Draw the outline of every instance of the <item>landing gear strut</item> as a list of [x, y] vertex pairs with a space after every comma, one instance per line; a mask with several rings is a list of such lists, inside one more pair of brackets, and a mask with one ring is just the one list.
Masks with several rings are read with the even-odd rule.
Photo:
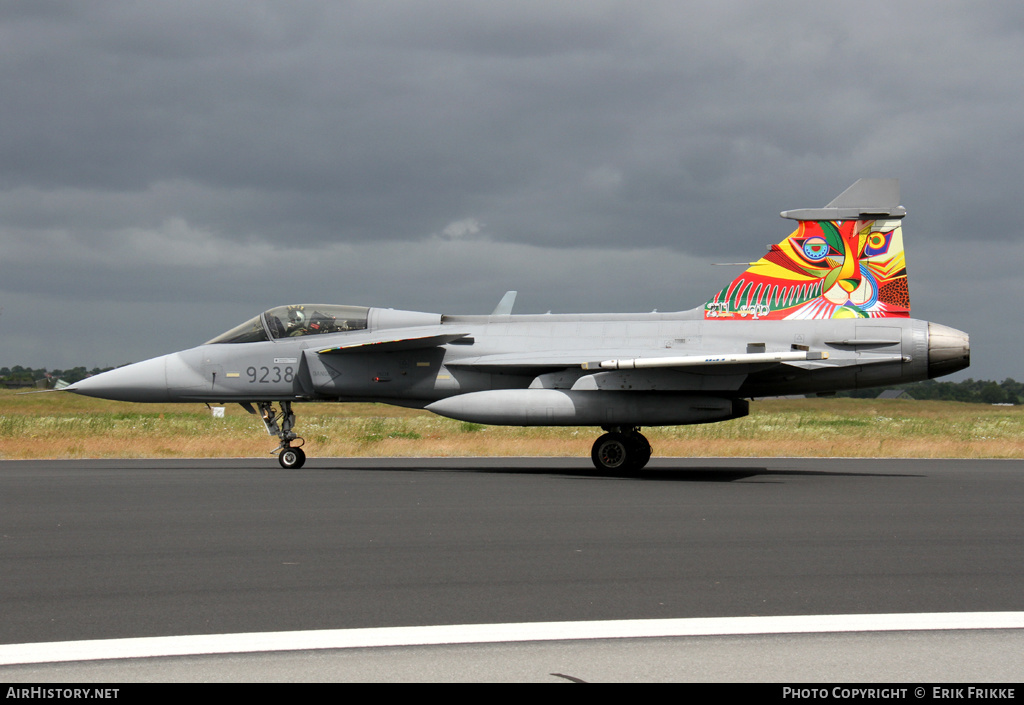
[[[280, 440], [279, 447], [272, 452], [280, 451], [278, 458], [281, 466], [286, 469], [297, 469], [302, 467], [306, 458], [301, 448], [305, 441], [292, 431], [295, 421], [295, 416], [291, 409], [291, 401], [280, 401], [281, 411], [277, 412], [274, 408], [272, 402], [257, 402], [260, 414], [269, 434], [278, 436]], [[291, 444], [298, 440], [298, 445]]]
[[603, 471], [616, 470], [636, 471], [644, 467], [648, 462], [651, 456], [652, 450], [648, 440], [640, 432], [640, 427], [601, 427], [607, 432], [596, 440], [592, 448], [591, 458], [596, 468]]

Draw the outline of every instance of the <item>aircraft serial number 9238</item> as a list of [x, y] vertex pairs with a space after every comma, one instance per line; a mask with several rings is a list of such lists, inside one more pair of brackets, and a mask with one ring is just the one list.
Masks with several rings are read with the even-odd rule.
[[605, 430], [592, 447], [593, 464], [601, 470], [637, 470], [648, 462], [652, 450], [640, 427], [715, 422], [746, 416], [750, 397], [828, 392], [929, 379], [969, 366], [969, 340], [965, 332], [911, 318], [901, 223], [904, 214], [896, 179], [861, 179], [823, 208], [786, 211], [781, 216], [797, 221], [796, 230], [698, 309], [672, 313], [511, 315], [515, 292], [508, 292], [491, 315], [450, 315], [353, 306], [304, 304], [271, 309], [198, 347], [118, 368], [71, 385], [67, 391], [103, 398], [141, 402], [237, 402], [253, 414], [258, 410], [270, 434], [279, 437], [278, 456], [283, 468], [300, 468], [306, 459], [295, 429], [294, 401], [371, 401], [426, 409], [444, 416], [476, 423], [531, 426], [592, 425]]

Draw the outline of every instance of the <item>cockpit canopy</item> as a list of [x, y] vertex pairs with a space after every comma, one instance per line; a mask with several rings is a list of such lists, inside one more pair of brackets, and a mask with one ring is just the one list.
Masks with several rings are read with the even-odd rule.
[[367, 329], [369, 307], [338, 305], [304, 304], [273, 308], [210, 340], [205, 344], [258, 342], [281, 338], [324, 334]]

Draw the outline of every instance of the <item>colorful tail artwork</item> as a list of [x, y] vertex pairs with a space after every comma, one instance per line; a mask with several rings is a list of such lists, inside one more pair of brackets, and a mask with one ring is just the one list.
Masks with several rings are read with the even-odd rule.
[[784, 211], [781, 216], [799, 221], [797, 229], [704, 305], [704, 318], [713, 320], [871, 318], [909, 318], [910, 304], [901, 222], [906, 210], [899, 206], [899, 187], [897, 179], [861, 179], [824, 208]]

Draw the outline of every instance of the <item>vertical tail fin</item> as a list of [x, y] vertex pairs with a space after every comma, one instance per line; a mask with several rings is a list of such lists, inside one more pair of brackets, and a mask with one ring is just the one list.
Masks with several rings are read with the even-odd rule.
[[909, 317], [910, 305], [901, 223], [906, 211], [899, 203], [899, 187], [897, 179], [860, 179], [824, 208], [784, 211], [781, 216], [798, 221], [798, 228], [704, 305], [704, 319], [804, 319]]

